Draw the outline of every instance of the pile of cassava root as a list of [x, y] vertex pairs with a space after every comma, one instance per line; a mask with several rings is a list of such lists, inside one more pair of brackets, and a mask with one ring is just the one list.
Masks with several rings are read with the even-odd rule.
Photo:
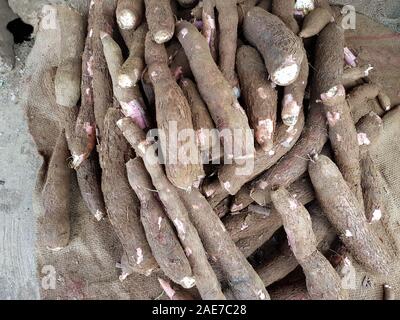
[[[122, 282], [133, 273], [149, 276], [157, 272], [161, 286], [171, 299], [271, 299], [267, 289], [274, 283], [272, 298], [295, 296], [299, 299], [348, 299], [349, 293], [338, 270], [340, 266], [329, 258], [330, 249], [339, 248], [345, 257], [340, 263], [350, 264], [349, 256], [372, 274], [388, 274], [395, 253], [380, 239], [392, 237], [384, 224], [385, 206], [377, 167], [368, 149], [379, 137], [382, 127], [381, 116], [392, 107], [380, 83], [373, 83], [368, 75], [374, 66], [357, 64], [351, 48], [346, 48], [340, 14], [324, 0], [202, 0], [130, 0], [108, 1], [92, 0], [87, 18], [64, 6], [57, 6], [57, 23], [65, 46], [54, 74], [55, 113], [59, 120], [60, 132], [49, 165], [43, 195], [46, 246], [49, 250], [58, 251], [68, 246], [70, 240], [69, 193], [69, 168], [64, 164], [67, 158], [75, 171], [82, 196], [94, 220], [108, 219], [125, 251], [119, 262]], [[379, 101], [382, 109], [379, 114], [372, 113], [367, 102], [370, 98]], [[275, 285], [296, 269], [296, 281]], [[376, 233], [375, 224], [382, 224], [383, 235]], [[179, 138], [181, 131], [194, 134]]]

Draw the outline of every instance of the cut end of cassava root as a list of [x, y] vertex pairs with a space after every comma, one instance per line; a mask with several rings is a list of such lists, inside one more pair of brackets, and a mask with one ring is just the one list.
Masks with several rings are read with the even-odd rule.
[[135, 85], [135, 83], [134, 81], [129, 75], [125, 74], [119, 74], [118, 77], [118, 83], [120, 87], [125, 88], [130, 88]]
[[118, 25], [120, 28], [125, 30], [125, 29], [129, 30], [134, 28], [136, 25], [137, 20], [134, 14], [131, 10], [127, 9], [123, 9], [125, 10], [121, 10], [117, 16], [117, 21]]
[[299, 73], [299, 67], [296, 63], [292, 62], [288, 62], [287, 64], [281, 67], [276, 71], [272, 74], [272, 79], [277, 85], [284, 86], [289, 85], [289, 84], [294, 82], [296, 79]]
[[188, 289], [194, 287], [196, 282], [194, 278], [192, 277], [187, 277], [183, 278], [180, 282], [180, 285], [184, 288]]

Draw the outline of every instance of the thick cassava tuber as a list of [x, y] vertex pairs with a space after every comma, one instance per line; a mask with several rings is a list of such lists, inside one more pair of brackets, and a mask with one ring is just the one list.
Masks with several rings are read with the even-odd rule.
[[294, 19], [295, 4], [296, 0], [273, 0], [272, 3], [272, 13], [280, 18], [293, 33], [296, 34], [299, 32], [299, 26], [295, 18]]
[[136, 29], [140, 25], [143, 20], [144, 16], [144, 0], [118, 0], [116, 11], [116, 17], [118, 25], [121, 30], [129, 30]]
[[183, 300], [185, 301], [190, 300], [195, 300], [195, 298], [186, 290], [182, 290], [182, 288], [177, 288], [171, 284], [168, 280], [163, 280], [165, 279], [158, 278], [161, 287], [170, 300], [178, 300], [176, 301]]
[[379, 116], [372, 112], [364, 117], [357, 123], [358, 142], [360, 146], [360, 155], [361, 185], [363, 193], [365, 215], [367, 220], [379, 235], [381, 240], [388, 246], [389, 253], [393, 256], [398, 250], [396, 247], [396, 241], [393, 236], [393, 232], [389, 226], [390, 222], [390, 217], [388, 209], [392, 205], [385, 199], [387, 192], [384, 183], [384, 179], [379, 170], [378, 166], [374, 157], [371, 153], [370, 149], [378, 143], [383, 133], [383, 121]]
[[390, 99], [384, 94], [379, 86], [375, 84], [370, 84], [368, 83], [357, 87], [350, 92], [347, 98], [347, 102], [350, 108], [352, 115], [354, 123], [357, 123], [359, 119], [370, 112], [370, 107], [367, 102], [369, 100], [381, 97], [379, 100], [379, 104], [381, 108], [385, 111], [390, 110], [391, 106]]
[[191, 220], [198, 231], [206, 249], [212, 260], [222, 271], [223, 275], [236, 299], [243, 300], [261, 300], [270, 299], [261, 280], [247, 260], [236, 246], [223, 224], [202, 194], [196, 188], [190, 192], [180, 191], [181, 197], [189, 213]]
[[118, 83], [120, 87], [125, 88], [129, 88], [135, 86], [140, 80], [142, 75], [145, 68], [144, 56], [145, 48], [145, 38], [148, 31], [147, 24], [143, 22], [135, 31], [129, 30], [120, 29], [125, 42], [129, 50], [129, 55], [125, 62], [124, 62], [119, 70], [118, 75]]
[[[284, 278], [298, 267], [299, 263], [294, 255], [288, 242], [286, 241], [282, 245], [278, 254], [264, 263], [261, 264], [256, 270], [267, 287], [276, 282]], [[313, 206], [317, 213], [310, 211], [313, 231], [318, 244], [317, 249], [323, 253], [324, 253], [329, 249], [336, 237], [335, 232], [329, 222], [323, 214], [318, 206]]]
[[54, 148], [53, 153], [48, 166], [46, 181], [43, 188], [42, 193], [44, 212], [42, 219], [42, 223], [44, 228], [44, 243], [49, 250], [60, 250], [68, 245], [70, 238], [70, 209], [69, 205], [70, 191], [70, 179], [71, 171], [67, 163], [67, 159], [70, 153], [69, 152], [64, 130], [61, 130]]
[[341, 289], [341, 279], [327, 259], [322, 254], [317, 248], [317, 240], [312, 228], [312, 224], [310, 216], [304, 206], [300, 203], [284, 188], [280, 188], [271, 192], [271, 198], [274, 206], [281, 216], [291, 250], [301, 266], [305, 274], [308, 291], [312, 299], [335, 300], [341, 300], [347, 297], [346, 293]]
[[385, 210], [383, 196], [385, 191], [384, 190], [381, 181], [381, 177], [378, 169], [370, 153], [369, 148], [372, 145], [376, 143], [383, 131], [383, 121], [379, 116], [373, 113], [371, 113], [361, 118], [357, 125], [357, 135], [360, 153], [361, 185], [364, 199], [365, 213], [367, 220], [371, 222], [378, 221], [382, 218], [382, 214]]
[[[254, 156], [254, 145], [253, 136], [250, 129], [246, 115], [233, 92], [231, 87], [227, 81], [219, 70], [212, 57], [206, 39], [197, 30], [192, 24], [183, 21], [177, 23], [177, 36], [185, 51], [201, 95], [206, 103], [218, 130], [220, 130], [224, 145], [224, 151], [226, 156], [231, 159], [242, 159]], [[213, 81], [208, 80], [213, 78]]]
[[119, 84], [119, 77], [118, 79], [119, 71], [123, 64], [123, 58], [121, 49], [118, 44], [114, 41], [110, 35], [104, 32], [100, 32], [100, 35], [103, 46], [104, 53], [107, 63], [108, 69], [112, 79], [114, 95], [118, 102], [125, 116], [130, 117], [143, 129], [148, 128], [149, 124], [146, 113], [143, 99], [140, 90], [138, 86], [131, 86], [121, 87]]
[[[168, 66], [168, 56], [164, 46], [153, 41], [149, 33], [146, 38], [146, 42], [145, 57], [148, 68], [149, 76], [154, 88], [156, 103], [156, 118], [159, 131], [161, 148], [165, 163], [167, 176], [172, 183], [177, 187], [181, 189], [187, 190], [194, 186], [198, 186], [204, 176], [204, 172], [201, 163], [200, 155], [193, 133], [193, 127], [192, 116], [190, 106], [184, 94], [172, 75]], [[180, 136], [186, 131], [187, 136]]]
[[334, 22], [334, 18], [331, 11], [326, 8], [322, 8], [320, 7], [310, 12], [305, 18], [303, 22], [302, 30], [298, 35], [303, 38], [308, 38], [313, 36], [319, 33], [329, 22]]
[[100, 31], [105, 31], [111, 35], [114, 31], [115, 27], [115, 21], [114, 16], [116, 8], [116, 1], [108, 1], [94, 0], [93, 5], [89, 12], [88, 32], [91, 36], [92, 46], [92, 56], [87, 63], [88, 72], [93, 76], [93, 89], [94, 110], [96, 122], [96, 126], [98, 129], [97, 139], [101, 141], [103, 133], [103, 128], [105, 116], [109, 107], [113, 105], [113, 88], [107, 65], [107, 62], [104, 55], [103, 46], [100, 35]]
[[180, 82], [180, 86], [191, 108], [191, 111], [193, 126], [196, 133], [196, 140], [199, 148], [202, 153], [202, 158], [206, 157], [210, 160], [219, 159], [221, 155], [220, 150], [219, 137], [215, 128], [215, 126], [207, 108], [207, 107], [198, 91], [196, 84], [191, 80], [187, 78], [183, 78]]
[[307, 86], [309, 73], [309, 69], [308, 60], [306, 56], [305, 56], [301, 65], [300, 73], [297, 79], [293, 83], [288, 86], [284, 87], [284, 95], [282, 103], [282, 108], [281, 117], [284, 124], [288, 126], [292, 126], [296, 124], [298, 120], [300, 112], [303, 108], [303, 103], [305, 92]]
[[270, 202], [269, 195], [264, 191], [277, 186], [287, 187], [307, 171], [309, 159], [312, 154], [320, 153], [327, 140], [327, 134], [326, 119], [323, 109], [323, 105], [319, 101], [323, 93], [327, 92], [332, 88], [341, 84], [343, 71], [343, 51], [344, 41], [343, 30], [339, 27], [332, 23], [323, 29], [317, 40], [315, 52], [315, 61], [314, 66], [316, 71], [312, 82], [310, 107], [305, 128], [299, 141], [289, 153], [275, 166], [257, 179], [253, 184], [253, 189], [251, 192], [251, 196], [258, 204], [263, 205]]
[[106, 116], [104, 125], [105, 131], [100, 147], [100, 162], [102, 169], [102, 189], [110, 222], [123, 247], [129, 266], [127, 273], [123, 273], [119, 279], [124, 280], [129, 274], [135, 272], [149, 276], [157, 265], [150, 248], [142, 225], [140, 219], [138, 209], [139, 205], [139, 201], [129, 184], [125, 164], [129, 160], [130, 154], [130, 147], [121, 133], [116, 124], [122, 115], [118, 109], [110, 107]]
[[348, 184], [352, 192], [356, 195], [361, 207], [363, 207], [363, 199], [361, 187], [361, 180], [359, 148], [357, 137], [357, 132], [350, 111], [349, 107], [345, 100], [345, 88], [341, 85], [334, 87], [327, 92], [322, 94], [321, 98], [326, 114], [328, 125], [330, 142], [333, 150], [336, 163], [340, 170], [345, 180]]
[[73, 144], [74, 152], [79, 155], [84, 155], [84, 158], [90, 157], [81, 163], [76, 170], [77, 172], [78, 183], [83, 197], [89, 209], [98, 220], [105, 214], [105, 206], [101, 188], [100, 169], [98, 161], [98, 156], [94, 151], [96, 143], [96, 125], [94, 103], [93, 75], [90, 68], [90, 61], [93, 56], [93, 41], [89, 33], [87, 36], [84, 52], [82, 56], [82, 70], [81, 93], [81, 104], [76, 122], [75, 131], [75, 138]]
[[236, 93], [239, 97], [238, 89], [238, 80], [235, 71], [235, 65], [237, 42], [238, 27], [239, 19], [237, 5], [238, 0], [214, 0], [216, 8], [218, 12], [218, 27], [219, 37], [218, 41], [219, 47], [219, 66], [222, 73]]
[[263, 56], [267, 69], [272, 81], [277, 84], [282, 86], [286, 86], [294, 82], [297, 78], [300, 72], [300, 67], [305, 55], [305, 51], [301, 41], [279, 18], [260, 8], [254, 6], [246, 15], [243, 26], [244, 35], [249, 42], [256, 47]]
[[278, 98], [277, 91], [272, 83], [268, 79], [268, 75], [265, 71], [265, 67], [262, 59], [257, 50], [249, 46], [243, 46], [238, 49], [236, 63], [243, 97], [245, 101], [247, 113], [251, 127], [255, 130], [255, 138], [262, 149], [268, 152], [273, 148], [274, 142], [274, 136], [276, 125], [277, 102]]
[[186, 208], [180, 197], [177, 189], [169, 181], [162, 167], [158, 162], [155, 152], [154, 143], [146, 139], [145, 133], [129, 118], [125, 118], [118, 121], [118, 125], [127, 140], [135, 150], [138, 156], [142, 158], [146, 168], [151, 177], [154, 186], [158, 192], [160, 199], [164, 206], [166, 213], [175, 226], [180, 240], [192, 267], [193, 275], [196, 281], [196, 285], [203, 299], [225, 299], [216, 276], [208, 261], [203, 245], [196, 229], [191, 222]]
[[338, 233], [341, 239], [357, 261], [372, 272], [387, 274], [389, 270], [390, 259], [386, 249], [382, 244], [376, 234], [372, 232], [365, 217], [363, 210], [360, 206], [357, 199], [348, 186], [336, 165], [328, 158], [324, 156], [315, 156], [309, 166], [309, 172], [313, 185], [315, 189], [317, 198], [325, 214]]
[[161, 44], [169, 41], [174, 35], [175, 21], [174, 15], [171, 6], [171, 0], [144, 0], [146, 9], [146, 18], [149, 28], [151, 34], [153, 39], [156, 43]]
[[174, 229], [165, 213], [161, 203], [154, 192], [150, 177], [145, 168], [143, 162], [139, 157], [135, 159], [128, 161], [126, 165], [128, 178], [130, 184], [140, 201], [140, 219], [145, 231], [146, 237], [154, 257], [161, 269], [169, 279], [185, 288], [189, 288], [195, 286], [195, 280], [192, 276], [191, 267], [176, 235]]

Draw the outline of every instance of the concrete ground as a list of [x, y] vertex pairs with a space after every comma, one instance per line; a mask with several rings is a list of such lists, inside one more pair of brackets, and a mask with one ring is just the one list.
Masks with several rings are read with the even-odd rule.
[[32, 207], [32, 192], [36, 178], [36, 173], [41, 163], [34, 144], [28, 132], [27, 124], [21, 100], [22, 93], [20, 84], [24, 68], [24, 61], [30, 50], [32, 42], [26, 42], [15, 47], [17, 61], [15, 69], [7, 75], [0, 75], [0, 205], [0, 299], [38, 299], [39, 295], [35, 269], [34, 251], [35, 235], [35, 219]]

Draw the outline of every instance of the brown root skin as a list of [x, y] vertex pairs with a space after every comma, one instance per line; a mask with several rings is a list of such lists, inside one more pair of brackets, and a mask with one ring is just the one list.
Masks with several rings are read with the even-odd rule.
[[[263, 280], [265, 286], [267, 287], [276, 282], [286, 277], [291, 272], [296, 269], [299, 265], [287, 241], [285, 241], [280, 250], [279, 254], [263, 264], [256, 269], [257, 272]], [[311, 211], [312, 227], [318, 244], [317, 249], [323, 253], [329, 249], [336, 237], [335, 232], [327, 219], [323, 215], [320, 208], [316, 205], [318, 213], [314, 214]]]
[[364, 78], [369, 76], [369, 74], [374, 68], [369, 64], [357, 67], [351, 67], [344, 70], [342, 83], [345, 88], [347, 88], [355, 86], [357, 81]]
[[317, 242], [312, 227], [310, 215], [303, 205], [299, 202], [284, 188], [280, 188], [271, 192], [271, 198], [272, 202], [282, 219], [283, 225], [285, 229], [290, 246], [297, 260], [301, 263], [304, 261], [316, 251]]
[[300, 283], [290, 284], [288, 285], [276, 287], [272, 289], [272, 287], [270, 292], [272, 300], [293, 300], [297, 301], [302, 300], [311, 300], [311, 298], [308, 292], [307, 291], [306, 285], [302, 282]]
[[191, 80], [186, 78], [182, 78], [179, 84], [191, 108], [191, 111], [193, 126], [196, 133], [196, 139], [199, 149], [205, 157], [209, 158], [214, 159], [212, 152], [213, 148], [219, 146], [219, 138], [216, 132], [214, 123], [210, 115], [207, 107], [198, 91], [196, 84]]
[[137, 28], [142, 22], [144, 18], [144, 0], [118, 0], [116, 11], [116, 17], [118, 25], [121, 30], [133, 30]]
[[[82, 62], [80, 59], [65, 61], [57, 70], [54, 83], [56, 99], [59, 105], [59, 118], [62, 126], [65, 130], [66, 137], [71, 155], [71, 166], [76, 170], [78, 183], [83, 198], [87, 206], [91, 213], [97, 220], [101, 220], [105, 214], [105, 207], [98, 177], [99, 170], [97, 161], [91, 154], [96, 144], [96, 135], [93, 105], [93, 90], [91, 78], [92, 74], [87, 65], [93, 51], [92, 44], [89, 35], [86, 40], [85, 49], [82, 56]], [[81, 106], [78, 112], [76, 105], [78, 101], [81, 97]], [[81, 39], [80, 35], [76, 34], [76, 39]], [[83, 75], [81, 83], [81, 70]], [[79, 44], [82, 40], [76, 40]]]
[[140, 219], [145, 231], [146, 237], [154, 257], [161, 269], [169, 279], [186, 288], [192, 288], [195, 284], [195, 280], [192, 276], [192, 270], [185, 254], [175, 233], [174, 229], [165, 213], [161, 204], [153, 190], [154, 188], [151, 182], [151, 179], [144, 166], [143, 161], [139, 158], [128, 161], [126, 165], [128, 178], [129, 182], [139, 199], [141, 205], [140, 214]]
[[[176, 31], [177, 36], [185, 51], [202, 97], [207, 105], [211, 115], [218, 130], [222, 131], [225, 155], [230, 159], [240, 159], [249, 158], [254, 156], [254, 142], [245, 112], [237, 100], [231, 87], [222, 74], [213, 60], [206, 40], [194, 26], [187, 22], [183, 21], [177, 23]], [[234, 137], [242, 137], [239, 139]], [[208, 80], [213, 78], [213, 81]]]
[[343, 289], [342, 288], [341, 278], [326, 258], [317, 249], [313, 254], [304, 260], [301, 264], [306, 277], [306, 282], [308, 293], [313, 300], [349, 300], [348, 292]]
[[262, 54], [269, 74], [273, 82], [282, 86], [286, 86], [294, 82], [297, 78], [300, 71], [300, 67], [305, 55], [305, 51], [301, 40], [289, 29], [285, 25], [279, 18], [258, 7], [253, 7], [246, 15], [244, 20], [243, 29], [245, 37], [253, 46], [257, 47], [258, 51]]
[[236, 299], [241, 300], [265, 300], [270, 298], [261, 280], [243, 255], [235, 245], [229, 234], [220, 220], [204, 197], [196, 188], [189, 193], [180, 190], [180, 195], [189, 213], [190, 218], [197, 230], [211, 259], [220, 267]]
[[389, 205], [385, 200], [386, 191], [384, 185], [383, 178], [375, 161], [369, 150], [372, 147], [378, 143], [380, 138], [383, 133], [383, 122], [381, 118], [374, 113], [370, 113], [362, 118], [357, 125], [358, 139], [360, 146], [361, 187], [362, 187], [366, 220], [371, 224], [373, 229], [378, 233], [381, 239], [387, 246], [390, 254], [393, 256], [397, 253], [396, 243], [392, 230], [388, 227], [390, 218], [388, 212]]
[[[204, 5], [207, 0], [202, 0], [204, 1], [199, 1], [195, 7], [191, 9], [191, 16], [195, 21], [200, 20], [202, 20], [202, 14], [204, 9]], [[185, 18], [184, 20], [186, 20]]]
[[395, 293], [391, 285], [385, 284], [383, 287], [384, 295], [384, 299], [382, 300], [396, 300]]
[[203, 6], [202, 9], [201, 18], [203, 25], [202, 33], [206, 40], [209, 46], [211, 55], [212, 55], [213, 59], [217, 64], [218, 60], [218, 42], [217, 25], [217, 21], [215, 15], [215, 0], [206, 0], [202, 1]]
[[223, 165], [218, 171], [218, 178], [221, 184], [209, 189], [208, 199], [212, 205], [214, 207], [230, 194], [235, 195], [245, 184], [253, 179], [276, 164], [284, 155], [288, 153], [298, 140], [304, 127], [304, 114], [301, 112], [299, 119], [295, 126], [289, 128], [283, 124], [277, 129], [275, 143], [273, 149], [267, 153], [261, 149], [257, 150], [254, 160], [254, 166], [247, 167], [251, 162], [244, 165], [232, 164]]
[[[354, 123], [358, 122], [360, 118], [367, 114], [371, 111], [368, 101], [377, 98], [381, 92], [381, 88], [375, 84], [371, 84], [367, 83], [359, 86], [353, 89], [349, 94], [347, 98], [347, 102], [351, 110], [352, 116]], [[383, 112], [386, 108], [381, 105]], [[389, 107], [386, 111], [390, 109]]]
[[81, 60], [77, 59], [79, 60], [70, 61], [58, 66], [57, 69], [54, 81], [55, 89], [55, 95], [57, 104], [63, 107], [72, 107], [76, 106], [79, 100], [81, 93], [80, 89], [81, 81]]
[[357, 131], [359, 139], [359, 143], [361, 156], [363, 152], [368, 150], [371, 145], [375, 145], [383, 133], [383, 121], [375, 112], [371, 112], [366, 115], [359, 120], [357, 124]]
[[76, 168], [78, 184], [83, 198], [89, 210], [98, 221], [106, 214], [105, 205], [101, 188], [100, 169], [97, 154], [92, 152], [96, 145], [96, 128], [94, 108], [93, 74], [88, 66], [89, 62], [92, 59], [93, 53], [92, 39], [88, 33], [86, 40], [85, 48], [82, 59], [81, 102], [73, 136], [75, 140], [70, 144], [74, 154], [83, 155], [84, 161]]
[[284, 124], [288, 126], [292, 126], [296, 124], [300, 113], [303, 107], [303, 103], [305, 92], [308, 82], [309, 71], [308, 60], [306, 56], [305, 56], [301, 65], [300, 73], [298, 77], [295, 82], [288, 86], [284, 87], [284, 97], [282, 103], [282, 108], [281, 117]]
[[14, 43], [14, 39], [12, 34], [7, 28], [8, 23], [17, 18], [16, 14], [11, 10], [9, 6], [7, 1], [1, 1], [0, 4], [0, 37], [2, 40], [0, 47], [0, 73], [5, 73], [10, 71], [13, 69], [15, 62], [15, 54], [13, 48]]
[[119, 86], [118, 79], [119, 71], [123, 63], [123, 58], [121, 49], [118, 44], [114, 41], [110, 35], [104, 32], [100, 32], [100, 35], [103, 46], [104, 54], [112, 81], [114, 95], [120, 105], [125, 116], [129, 116], [143, 129], [148, 128], [149, 124], [149, 121], [146, 114], [146, 108], [138, 86], [128, 87], [124, 88]]
[[299, 32], [299, 26], [294, 16], [295, 4], [296, 0], [273, 0], [272, 3], [272, 13], [280, 18], [293, 33], [296, 34]]
[[98, 162], [97, 154], [93, 155], [85, 161], [76, 169], [78, 184], [83, 198], [87, 207], [92, 214], [96, 220], [100, 221], [106, 214], [106, 210], [104, 202], [103, 193], [101, 189], [100, 166]]
[[270, 202], [269, 195], [264, 190], [269, 190], [276, 186], [287, 187], [307, 171], [308, 163], [311, 155], [320, 152], [327, 141], [327, 137], [326, 118], [323, 111], [323, 105], [319, 102], [321, 98], [321, 94], [325, 93], [335, 86], [340, 85], [342, 80], [343, 66], [343, 55], [344, 39], [343, 30], [332, 22], [322, 31], [317, 40], [315, 51], [315, 55], [316, 59], [314, 65], [316, 71], [314, 77], [311, 88], [311, 95], [310, 108], [306, 126], [299, 141], [294, 147], [276, 166], [259, 177], [253, 184], [253, 189], [250, 196], [259, 204], [264, 205]]
[[[140, 219], [138, 209], [139, 205], [139, 201], [129, 184], [125, 166], [125, 162], [129, 159], [130, 147], [116, 125], [116, 123], [121, 117], [121, 113], [117, 109], [110, 107], [107, 113], [105, 121], [105, 134], [100, 147], [100, 162], [102, 169], [102, 187], [108, 215], [110, 222], [120, 241], [128, 259], [128, 264], [133, 271], [147, 276], [150, 275], [157, 265], [147, 241]], [[122, 280], [128, 274], [122, 274]]]
[[262, 59], [257, 50], [249, 46], [242, 46], [238, 49], [236, 61], [237, 69], [240, 81], [241, 90], [245, 101], [247, 113], [251, 127], [255, 130], [255, 137], [257, 142], [265, 152], [269, 152], [273, 148], [274, 142], [274, 136], [276, 125], [277, 102], [278, 98], [277, 91], [272, 83], [268, 79], [268, 75], [265, 71], [265, 67]]
[[[272, 207], [267, 207], [267, 213], [262, 215], [254, 212], [250, 206], [248, 209], [239, 214], [228, 216], [223, 219], [226, 228], [234, 241], [236, 242], [242, 239], [262, 233], [269, 233], [270, 235], [269, 239], [282, 225], [282, 221], [276, 210]], [[314, 195], [311, 183], [308, 179], [302, 178], [291, 185], [288, 189], [290, 193], [304, 205], [310, 202], [314, 199]]]
[[94, 4], [89, 13], [89, 19], [88, 32], [92, 34], [92, 46], [93, 58], [88, 61], [87, 66], [88, 70], [93, 76], [93, 89], [94, 109], [96, 124], [98, 128], [98, 140], [101, 141], [103, 134], [105, 116], [109, 107], [113, 105], [113, 94], [112, 81], [109, 74], [106, 60], [104, 56], [102, 42], [100, 36], [100, 31], [105, 31], [112, 35], [115, 28], [115, 23], [114, 16], [116, 8], [116, 1], [106, 1], [94, 0]]
[[159, 44], [161, 44], [169, 41], [174, 35], [175, 21], [174, 15], [172, 10], [170, 0], [144, 0], [146, 9], [146, 17], [150, 32], [154, 41]]
[[208, 261], [203, 245], [196, 229], [191, 222], [186, 208], [179, 195], [178, 191], [169, 181], [162, 167], [158, 162], [155, 152], [154, 144], [146, 139], [145, 133], [129, 118], [125, 118], [118, 121], [117, 124], [127, 140], [143, 160], [146, 168], [151, 177], [153, 185], [158, 192], [160, 199], [164, 206], [166, 213], [175, 226], [179, 238], [191, 264], [197, 287], [203, 299], [225, 299], [216, 276]]
[[357, 261], [371, 272], [387, 274], [389, 271], [390, 257], [376, 234], [372, 232], [367, 222], [364, 214], [355, 196], [351, 191], [336, 165], [328, 158], [324, 156], [317, 156], [310, 162], [309, 169], [309, 173], [320, 204], [324, 212], [337, 231], [341, 239]]
[[[191, 137], [189, 141], [180, 139], [177, 141], [170, 140], [171, 125], [176, 125], [176, 132], [180, 133], [184, 130], [189, 130], [193, 133], [193, 125], [191, 109], [189, 104], [184, 94], [172, 75], [168, 66], [168, 56], [164, 46], [156, 43], [152, 39], [149, 33], [146, 38], [146, 44], [145, 57], [151, 82], [152, 82], [155, 94], [156, 102], [156, 116], [158, 129], [161, 131], [160, 142], [161, 149], [164, 156], [167, 175], [169, 179], [176, 187], [186, 190], [199, 183], [204, 176], [204, 172], [201, 164], [200, 154], [196, 144], [195, 137]], [[175, 142], [176, 144], [176, 150], [170, 150]], [[185, 154], [187, 159], [182, 159]]]
[[271, 198], [274, 206], [281, 216], [291, 250], [301, 266], [306, 276], [307, 289], [312, 299], [335, 300], [340, 300], [346, 297], [345, 293], [341, 290], [341, 279], [329, 262], [317, 249], [317, 240], [312, 228], [312, 224], [310, 215], [303, 205], [299, 202], [284, 188], [280, 188], [271, 192]]
[[68, 166], [67, 159], [69, 156], [69, 152], [64, 130], [62, 130], [59, 135], [50, 160], [48, 168], [46, 181], [43, 188], [42, 193], [44, 212], [42, 222], [44, 229], [44, 240], [46, 247], [50, 250], [60, 250], [68, 245], [70, 237], [70, 214], [69, 210], [70, 186], [70, 181], [71, 171]]
[[324, 110], [326, 114], [328, 124], [330, 141], [334, 154], [335, 161], [349, 187], [358, 200], [362, 209], [364, 206], [361, 185], [360, 158], [360, 153], [356, 129], [351, 115], [349, 106], [345, 101], [345, 90], [343, 86], [339, 86], [332, 89], [332, 96], [329, 93], [321, 95], [322, 102], [324, 105]]
[[378, 86], [379, 90], [377, 98], [382, 109], [386, 112], [390, 110], [391, 108], [391, 102], [390, 98], [386, 93], [382, 85], [378, 83], [375, 83], [369, 76], [367, 77], [366, 78], [366, 82], [369, 84]]
[[316, 61], [315, 61], [314, 66], [316, 73], [313, 85], [316, 93], [313, 96], [313, 100], [320, 100], [320, 95], [327, 92], [332, 88], [341, 84], [343, 75], [344, 43], [344, 32], [342, 28], [335, 23], [329, 23], [318, 36], [315, 52]]
[[147, 24], [143, 22], [134, 32], [125, 30], [120, 30], [126, 44], [129, 50], [129, 56], [125, 62], [121, 66], [118, 73], [118, 83], [120, 87], [125, 88], [129, 88], [134, 86], [138, 83], [145, 68], [144, 56], [145, 46], [145, 38], [148, 31]]
[[308, 38], [316, 35], [323, 30], [326, 25], [331, 22], [334, 22], [334, 18], [332, 15], [331, 11], [324, 8], [317, 8], [312, 11], [306, 16], [304, 20], [302, 29], [299, 35], [302, 38]]
[[237, 5], [237, 0], [214, 0], [215, 2], [218, 13], [219, 51], [219, 65], [221, 72], [234, 90], [238, 91], [238, 80], [235, 71], [235, 66], [237, 43], [237, 36], [239, 19]]

